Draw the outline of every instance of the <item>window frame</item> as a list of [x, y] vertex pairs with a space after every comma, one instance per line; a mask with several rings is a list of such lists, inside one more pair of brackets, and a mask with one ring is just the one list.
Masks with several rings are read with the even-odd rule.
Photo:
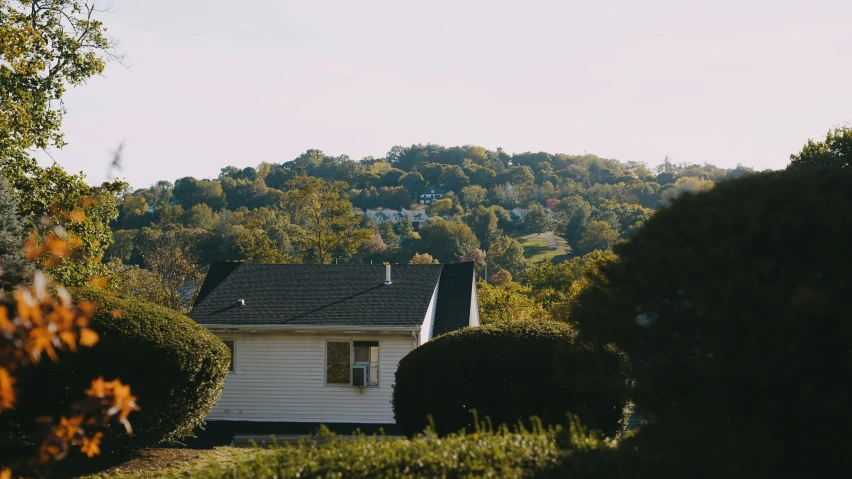
[[[365, 386], [365, 388], [381, 388], [381, 382], [378, 377], [381, 370], [381, 359], [382, 341], [378, 340], [366, 340], [344, 339], [337, 340], [333, 339], [326, 339], [324, 342], [324, 370], [323, 387], [345, 387], [350, 388], [354, 387], [351, 369], [355, 364], [355, 342], [371, 342], [376, 343], [379, 350], [377, 359], [376, 368], [379, 373], [377, 373], [376, 384]], [[328, 343], [348, 343], [350, 355], [349, 360], [349, 384], [339, 383], [328, 383], [328, 367], [329, 362], [328, 350], [329, 352]], [[364, 363], [356, 363], [359, 364], [366, 364]]]

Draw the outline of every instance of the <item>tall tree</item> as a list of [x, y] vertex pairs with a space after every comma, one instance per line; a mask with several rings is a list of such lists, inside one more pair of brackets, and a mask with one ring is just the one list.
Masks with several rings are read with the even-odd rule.
[[620, 238], [619, 233], [613, 228], [611, 224], [605, 221], [590, 221], [580, 240], [577, 245], [576, 253], [584, 255], [596, 250], [609, 250]]
[[527, 214], [524, 220], [524, 226], [527, 231], [533, 233], [540, 233], [550, 231], [553, 226], [553, 222], [548, 211], [538, 203], [529, 205]]
[[435, 218], [421, 232], [422, 240], [421, 247], [430, 253], [434, 258], [443, 263], [451, 263], [457, 261], [464, 256], [479, 247], [479, 241], [468, 225], [460, 222]]
[[398, 244], [399, 238], [394, 230], [393, 225], [390, 221], [384, 221], [380, 226], [379, 224], [378, 232], [385, 244], [389, 246]]
[[430, 254], [426, 253], [421, 254], [417, 253], [409, 260], [409, 264], [439, 264], [439, 262], [433, 258]]
[[490, 245], [503, 233], [498, 227], [498, 218], [494, 210], [479, 206], [470, 213], [466, 220], [479, 240], [481, 246], [485, 251], [489, 251]]
[[140, 247], [140, 254], [145, 268], [160, 277], [159, 287], [164, 288], [159, 294], [163, 297], [169, 299], [164, 305], [180, 311], [187, 311], [204, 278], [204, 272], [199, 266], [199, 254], [184, 230], [169, 230], [161, 232], [156, 232], [154, 238]]
[[372, 231], [360, 228], [361, 216], [356, 215], [349, 198], [341, 192], [347, 184], [340, 182], [328, 183], [320, 179], [311, 177], [298, 177], [288, 182], [288, 191], [285, 197], [285, 206], [290, 210], [295, 227], [293, 231], [293, 238], [307, 252], [307, 261], [322, 264], [332, 263], [335, 256], [348, 257], [354, 254], [360, 245], [371, 238]]
[[469, 208], [474, 208], [485, 202], [487, 198], [487, 190], [479, 185], [471, 185], [463, 188], [462, 187], [461, 194], [464, 204]]
[[397, 230], [399, 237], [403, 239], [407, 239], [411, 237], [414, 232], [413, 223], [410, 217], [406, 215], [397, 225]]
[[852, 168], [852, 127], [844, 126], [828, 132], [825, 141], [814, 141], [810, 138], [800, 152], [790, 156], [791, 161], [788, 168], [792, 169], [806, 167], [826, 167], [847, 169]]
[[118, 195], [127, 189], [126, 183], [119, 181], [104, 183], [98, 187], [90, 187], [82, 174], [72, 175], [56, 164], [42, 168], [33, 158], [16, 157], [0, 162], [0, 176], [5, 177], [14, 192], [22, 217], [32, 225], [42, 225], [41, 219], [47, 217], [70, 233], [79, 240], [71, 258], [45, 271], [67, 286], [85, 285], [92, 277], [104, 274], [105, 269], [102, 263], [103, 256], [113, 239], [109, 224], [118, 217]]
[[60, 125], [65, 110], [61, 101], [67, 86], [77, 86], [104, 70], [105, 58], [113, 57], [113, 43], [105, 34], [106, 29], [96, 17], [100, 12], [92, 2], [84, 0], [0, 0], [0, 106], [0, 155], [20, 153], [30, 147], [45, 148], [51, 145], [64, 146]]
[[524, 258], [524, 247], [516, 240], [504, 235], [493, 243], [487, 253], [486, 262], [493, 272], [502, 269], [509, 272], [512, 277], [520, 279], [524, 277], [529, 262]]
[[558, 230], [561, 236], [574, 248], [577, 244], [590, 219], [593, 209], [591, 205], [578, 195], [574, 195], [562, 199], [558, 204]]
[[31, 263], [26, 259], [24, 249], [24, 241], [27, 235], [25, 222], [19, 216], [17, 204], [6, 181], [0, 176], [0, 291], [6, 290], [23, 282], [26, 274], [33, 269]]

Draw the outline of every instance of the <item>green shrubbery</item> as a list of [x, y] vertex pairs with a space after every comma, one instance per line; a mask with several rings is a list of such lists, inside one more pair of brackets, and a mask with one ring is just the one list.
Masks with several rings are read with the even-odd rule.
[[215, 466], [193, 473], [195, 478], [293, 478], [298, 477], [321, 478], [424, 478], [497, 477], [501, 478], [544, 477], [553, 473], [561, 458], [555, 430], [530, 432], [524, 431], [509, 432], [504, 430], [496, 433], [487, 432], [438, 438], [433, 434], [420, 435], [411, 439], [398, 439], [362, 436], [351, 439], [341, 438], [324, 432], [317, 438], [317, 442], [305, 441], [298, 446], [277, 448], [273, 453], [258, 455], [254, 459], [229, 466]]
[[8, 415], [16, 425], [2, 425], [4, 436], [20, 435], [35, 417], [43, 415], [57, 416], [66, 412], [69, 404], [78, 399], [91, 380], [101, 375], [108, 380], [116, 378], [129, 385], [141, 409], [130, 417], [134, 430], [132, 437], [120, 433], [104, 441], [105, 448], [138, 447], [179, 440], [190, 435], [203, 421], [220, 395], [229, 364], [229, 350], [219, 339], [185, 316], [170, 309], [131, 298], [115, 296], [92, 290], [74, 291], [75, 300], [91, 300], [98, 304], [91, 326], [101, 338], [93, 348], [83, 348], [72, 354], [62, 354], [58, 362], [45, 361], [20, 378], [20, 396], [17, 409]]
[[409, 436], [422, 431], [429, 425], [429, 416], [434, 422], [434, 428], [440, 435], [474, 427], [474, 411], [496, 424], [515, 424], [535, 416], [547, 424], [564, 424], [568, 412], [578, 415], [583, 423], [612, 435], [621, 429], [626, 411], [628, 388], [620, 357], [614, 352], [593, 347], [579, 340], [575, 332], [566, 324], [541, 321], [520, 321], [495, 324], [478, 328], [469, 328], [441, 336], [417, 348], [401, 360], [396, 374], [393, 401], [396, 422]]
[[812, 477], [825, 469], [847, 465], [852, 443], [847, 429], [852, 425], [852, 359], [852, 304], [847, 300], [852, 287], [852, 253], [847, 242], [852, 235], [852, 174], [838, 170], [767, 173], [724, 182], [709, 192], [682, 196], [650, 218], [635, 236], [614, 249], [620, 260], [608, 265], [581, 296], [571, 315], [585, 336], [601, 344], [614, 343], [629, 355], [636, 380], [635, 401], [656, 418], [631, 441], [628, 448], [677, 477]]

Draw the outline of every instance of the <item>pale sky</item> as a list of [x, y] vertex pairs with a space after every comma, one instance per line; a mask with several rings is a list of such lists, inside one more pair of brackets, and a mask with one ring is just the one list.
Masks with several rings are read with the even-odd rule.
[[808, 138], [822, 138], [831, 127], [852, 122], [852, 0], [626, 1], [407, 1], [111, 0], [113, 13], [102, 16], [128, 65], [109, 64], [104, 75], [66, 93], [67, 114], [64, 125], [68, 146], [50, 155], [66, 169], [85, 172], [92, 183], [104, 180], [111, 151], [124, 142], [124, 176], [136, 188], [185, 176], [215, 177], [224, 165], [255, 166], [263, 160], [280, 164], [313, 147], [332, 155], [383, 156], [392, 146], [431, 142], [449, 146], [472, 144], [508, 152], [593, 153], [603, 157], [659, 164], [667, 154], [672, 160], [732, 167], [739, 162], [757, 169], [782, 168]]

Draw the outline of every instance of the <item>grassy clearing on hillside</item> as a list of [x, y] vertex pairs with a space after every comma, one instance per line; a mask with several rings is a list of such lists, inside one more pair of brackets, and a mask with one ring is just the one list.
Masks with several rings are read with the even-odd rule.
[[[523, 232], [513, 234], [510, 236], [520, 242], [524, 248], [524, 254], [525, 258], [533, 262], [550, 259], [555, 263], [559, 263], [567, 259], [571, 250], [566, 241], [562, 238], [553, 233], [531, 234]], [[551, 243], [549, 237], [552, 237], [556, 247], [551, 247]]]

